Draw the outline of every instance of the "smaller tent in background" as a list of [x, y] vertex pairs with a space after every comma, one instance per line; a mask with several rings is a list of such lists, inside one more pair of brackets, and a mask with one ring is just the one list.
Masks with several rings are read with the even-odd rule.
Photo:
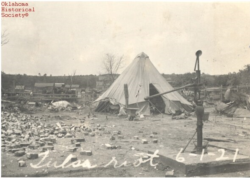
[[149, 115], [153, 112], [157, 112], [170, 114], [174, 113], [178, 110], [182, 110], [191, 111], [193, 106], [177, 92], [166, 94], [153, 98], [148, 101], [145, 101], [144, 97], [150, 96], [167, 91], [173, 90], [173, 88], [158, 71], [152, 63], [149, 58], [146, 54], [142, 52], [133, 61], [122, 73], [114, 82], [95, 102], [97, 102], [96, 112], [108, 111], [113, 106], [123, 106], [127, 103], [125, 102], [124, 89], [124, 84], [128, 84], [129, 98], [129, 107], [134, 108], [138, 108], [138, 111], [140, 114]]

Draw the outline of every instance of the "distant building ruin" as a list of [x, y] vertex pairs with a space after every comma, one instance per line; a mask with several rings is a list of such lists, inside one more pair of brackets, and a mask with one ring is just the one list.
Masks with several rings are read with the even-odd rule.
[[16, 85], [15, 88], [15, 92], [20, 92], [24, 91], [25, 87], [24, 85]]
[[103, 91], [107, 89], [113, 82], [115, 80], [118, 78], [119, 74], [103, 74], [98, 76], [98, 80], [96, 82], [96, 89], [99, 91]]

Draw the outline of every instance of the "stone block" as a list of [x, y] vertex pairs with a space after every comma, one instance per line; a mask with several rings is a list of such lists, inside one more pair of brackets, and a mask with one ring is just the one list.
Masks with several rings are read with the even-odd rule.
[[27, 166], [25, 161], [21, 160], [18, 162], [19, 167], [26, 167]]
[[68, 133], [65, 135], [65, 138], [72, 138], [74, 136], [72, 134]]
[[36, 149], [40, 146], [36, 145], [29, 145], [29, 148], [32, 149]]
[[142, 139], [142, 143], [144, 144], [148, 144], [148, 141], [146, 139]]
[[81, 143], [80, 142], [76, 142], [75, 145], [76, 147], [80, 147], [81, 145]]
[[26, 142], [22, 142], [24, 143], [20, 143], [21, 148], [22, 147], [25, 147], [30, 145], [30, 143]]
[[14, 155], [19, 157], [25, 155], [25, 151], [19, 150], [21, 151], [16, 151]]
[[37, 159], [39, 157], [38, 154], [39, 153], [26, 153], [27, 158], [30, 159]]
[[62, 138], [63, 136], [64, 135], [60, 133], [58, 134], [57, 135], [58, 138]]
[[37, 143], [41, 146], [45, 146], [45, 143], [40, 141]]
[[47, 145], [52, 146], [53, 146], [53, 142], [47, 142]]
[[16, 148], [12, 149], [7, 150], [12, 153], [14, 153], [18, 151], [24, 151], [24, 149]]
[[92, 151], [90, 150], [83, 150], [79, 153], [82, 155], [92, 156], [90, 155], [92, 155]]
[[165, 177], [173, 177], [174, 175], [174, 170], [170, 170], [172, 171], [168, 171], [165, 173]]
[[110, 131], [104, 131], [103, 134], [110, 134]]
[[71, 139], [71, 144], [74, 144], [75, 143], [75, 139]]
[[75, 141], [78, 142], [85, 142], [85, 138], [76, 138]]
[[124, 136], [122, 135], [118, 135], [119, 140], [120, 139], [124, 139]]
[[105, 144], [105, 147], [108, 149], [112, 149], [112, 145], [108, 144]]
[[77, 156], [73, 155], [71, 159], [72, 162], [77, 161]]
[[44, 152], [48, 150], [54, 150], [54, 146], [46, 146], [42, 148], [43, 153]]
[[158, 140], [157, 139], [153, 139], [153, 143], [158, 143]]
[[134, 139], [138, 140], [140, 138], [138, 136], [134, 136]]
[[77, 151], [77, 148], [76, 147], [73, 147], [69, 148], [70, 153], [71, 152], [73, 152]]

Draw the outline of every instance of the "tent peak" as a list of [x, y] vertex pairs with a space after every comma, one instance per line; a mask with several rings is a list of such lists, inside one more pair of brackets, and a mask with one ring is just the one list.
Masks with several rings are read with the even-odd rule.
[[138, 54], [136, 58], [149, 58], [149, 57], [146, 53], [142, 52], [139, 54]]

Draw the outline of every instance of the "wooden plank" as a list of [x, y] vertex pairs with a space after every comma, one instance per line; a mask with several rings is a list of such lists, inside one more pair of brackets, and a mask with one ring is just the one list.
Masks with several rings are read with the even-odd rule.
[[214, 142], [212, 141], [217, 142], [237, 142], [234, 140], [225, 138], [217, 137], [205, 137], [204, 140], [206, 140], [210, 142]]

